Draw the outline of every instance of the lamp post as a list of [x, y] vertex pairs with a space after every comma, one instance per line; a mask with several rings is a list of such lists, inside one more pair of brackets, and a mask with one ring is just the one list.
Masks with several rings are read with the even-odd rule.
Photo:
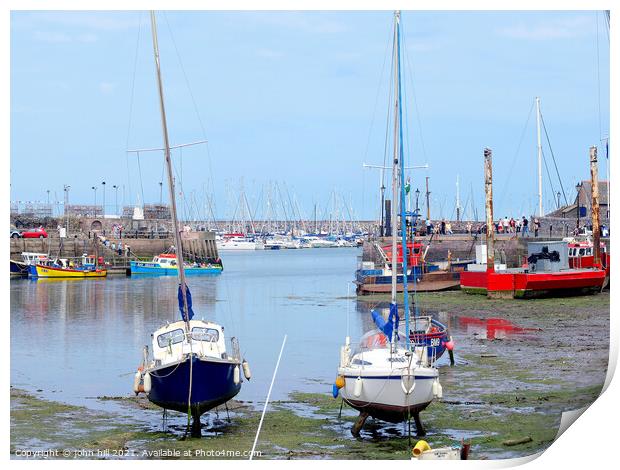
[[50, 201], [50, 191], [49, 189], [45, 192], [47, 192], [47, 203], [49, 207]]
[[416, 214], [418, 213], [419, 209], [419, 199], [420, 191], [418, 187], [415, 192], [416, 198], [416, 205], [415, 210]]
[[557, 206], [559, 210], [560, 207], [560, 198], [561, 194], [558, 190], [557, 195]]
[[118, 215], [118, 185], [113, 185], [113, 189], [115, 190], [115, 215], [119, 216]]
[[162, 195], [163, 187], [163, 182], [160, 181], [159, 183], [160, 187], [160, 205], [164, 204], [163, 203], [163, 193]]
[[97, 198], [96, 195], [97, 188], [96, 186], [92, 186], [91, 188], [94, 192], [94, 212], [96, 213]]
[[69, 192], [70, 186], [68, 185], [64, 185], [64, 208], [65, 222], [65, 226], [68, 236], [68, 208]]
[[577, 194], [577, 229], [579, 232], [580, 224], [580, 214], [581, 210], [580, 205], [580, 191], [582, 187], [582, 183], [580, 182], [576, 184]]
[[102, 181], [103, 191], [103, 217], [105, 217], [105, 188], [106, 182], [104, 181]]

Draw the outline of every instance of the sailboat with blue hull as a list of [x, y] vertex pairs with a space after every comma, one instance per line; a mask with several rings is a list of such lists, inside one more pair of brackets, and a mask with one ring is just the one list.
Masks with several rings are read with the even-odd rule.
[[241, 370], [248, 381], [251, 376], [247, 361], [242, 359], [237, 338], [231, 337], [229, 350], [227, 349], [223, 327], [213, 322], [193, 319], [192, 298], [191, 293], [185, 281], [185, 269], [179, 223], [177, 217], [175, 192], [164, 102], [155, 14], [151, 12], [151, 22], [162, 126], [172, 221], [175, 235], [177, 275], [179, 279], [178, 300], [181, 319], [164, 325], [152, 334], [152, 357], [149, 353], [149, 348], [145, 345], [143, 363], [134, 376], [134, 393], [144, 392], [152, 403], [163, 408], [188, 413], [188, 426], [192, 417], [191, 435], [198, 438], [201, 433], [200, 418], [202, 414], [228, 401], [239, 393], [242, 381]]

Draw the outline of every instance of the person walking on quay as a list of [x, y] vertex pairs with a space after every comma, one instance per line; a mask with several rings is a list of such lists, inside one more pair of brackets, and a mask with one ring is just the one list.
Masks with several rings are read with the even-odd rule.
[[472, 235], [472, 224], [471, 222], [467, 222], [466, 226], [466, 230], [469, 235]]
[[533, 224], [535, 237], [538, 237], [539, 227], [540, 229], [540, 223], [538, 219], [539, 218], [535, 218]]
[[445, 230], [447, 234], [452, 235], [453, 233], [450, 221], [447, 221], [445, 225]]
[[430, 219], [426, 219], [425, 221], [426, 231], [426, 235], [430, 235], [432, 232], [432, 223]]
[[524, 238], [527, 234], [529, 237], [528, 219], [525, 218], [525, 216], [522, 216], [522, 235]]
[[445, 235], [446, 233], [446, 223], [445, 219], [442, 219], [440, 227], [440, 233], [441, 235]]

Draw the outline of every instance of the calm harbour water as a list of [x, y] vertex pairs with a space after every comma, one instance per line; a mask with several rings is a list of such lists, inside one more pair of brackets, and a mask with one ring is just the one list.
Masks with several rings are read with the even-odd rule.
[[[339, 349], [344, 340], [348, 326], [353, 339], [370, 326], [367, 309], [357, 311], [353, 284], [347, 299], [347, 286], [353, 279], [359, 248], [326, 249], [238, 252], [223, 252], [224, 271], [221, 276], [194, 276], [189, 278], [196, 318], [204, 318], [224, 325], [227, 338], [238, 336], [242, 351], [252, 367], [253, 380], [244, 383], [238, 399], [261, 402], [265, 399], [284, 334], [288, 337], [271, 399], [285, 399], [291, 391], [328, 392], [335, 376], [339, 358]], [[42, 390], [43, 396], [71, 403], [98, 406], [94, 397], [128, 395], [131, 391], [133, 374], [140, 363], [143, 345], [150, 344], [150, 334], [164, 323], [180, 319], [176, 295], [177, 277], [114, 277], [103, 280], [11, 280], [11, 385], [28, 390]]]

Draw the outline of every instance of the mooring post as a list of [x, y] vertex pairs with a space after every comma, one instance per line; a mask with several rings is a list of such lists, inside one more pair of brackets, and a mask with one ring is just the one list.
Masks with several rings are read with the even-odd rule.
[[485, 184], [485, 194], [486, 202], [485, 206], [486, 212], [486, 223], [487, 225], [486, 236], [487, 272], [494, 272], [494, 230], [493, 207], [492, 184], [492, 150], [488, 148], [484, 148], [484, 162]]
[[600, 215], [599, 198], [598, 177], [597, 146], [592, 146], [589, 151], [590, 159], [591, 183], [591, 207], [592, 227], [594, 247], [594, 259], [593, 264], [597, 267], [601, 268], [600, 249]]

